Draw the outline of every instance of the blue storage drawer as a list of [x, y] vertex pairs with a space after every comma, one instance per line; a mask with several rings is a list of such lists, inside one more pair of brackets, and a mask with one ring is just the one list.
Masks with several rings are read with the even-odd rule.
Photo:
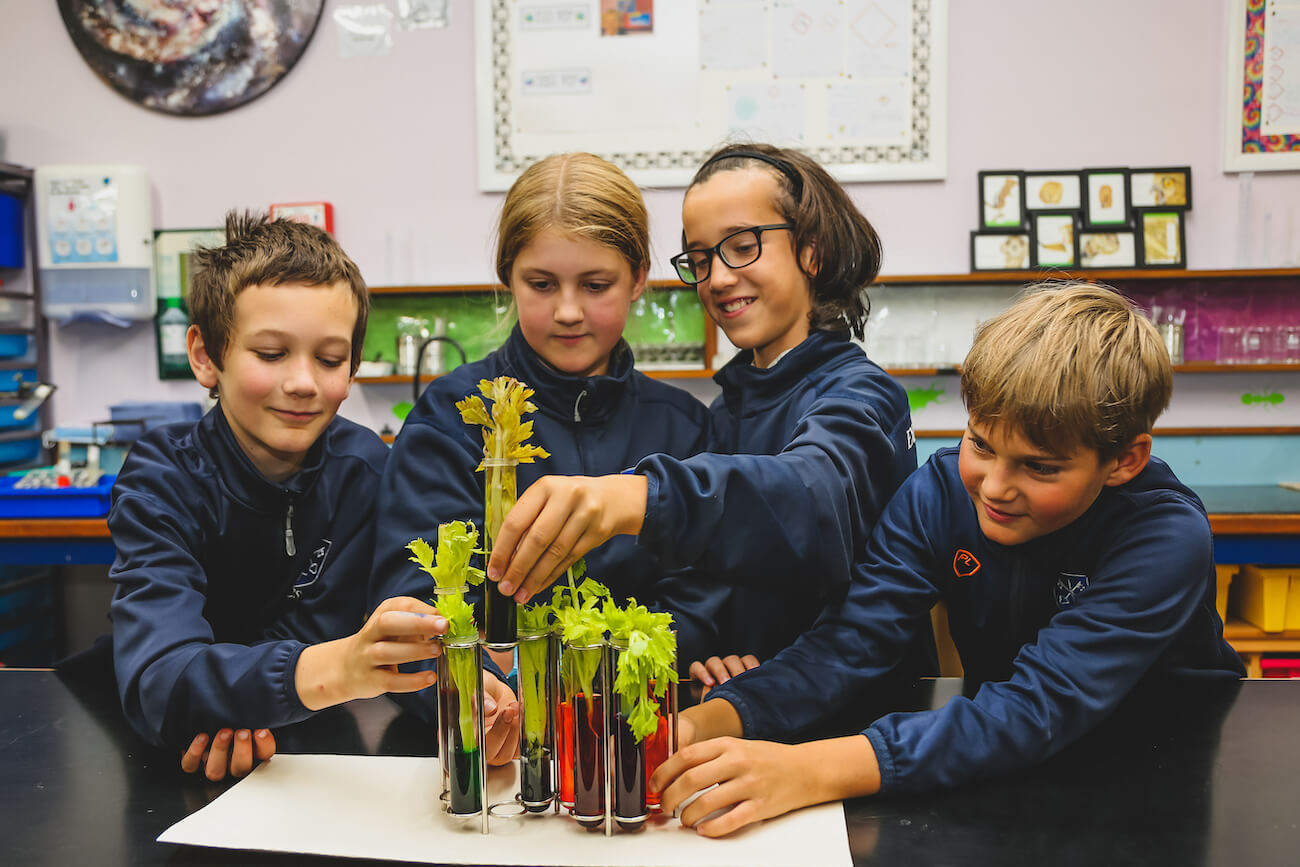
[[11, 268], [24, 268], [23, 203], [21, 199], [9, 194], [0, 192], [0, 267]]
[[19, 478], [12, 476], [0, 478], [0, 518], [82, 517], [102, 517], [108, 514], [111, 503], [111, 490], [117, 476], [109, 474], [102, 477], [99, 484], [94, 487], [80, 488], [41, 488], [19, 489], [14, 487]]

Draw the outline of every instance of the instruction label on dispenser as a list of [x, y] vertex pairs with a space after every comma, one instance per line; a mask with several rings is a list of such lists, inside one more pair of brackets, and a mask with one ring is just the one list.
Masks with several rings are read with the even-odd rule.
[[118, 197], [117, 186], [110, 177], [97, 176], [51, 180], [49, 184], [48, 235], [52, 263], [59, 264], [118, 262], [116, 221]]

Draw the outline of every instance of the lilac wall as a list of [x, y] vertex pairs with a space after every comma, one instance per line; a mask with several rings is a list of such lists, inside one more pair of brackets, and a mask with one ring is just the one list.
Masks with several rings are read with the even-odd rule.
[[[324, 198], [335, 204], [337, 234], [373, 284], [489, 282], [489, 235], [499, 196], [478, 193], [474, 178], [472, 2], [452, 0], [450, 28], [398, 33], [389, 57], [342, 59], [328, 1], [325, 19], [304, 58], [282, 83], [261, 99], [230, 113], [202, 119], [173, 119], [131, 105], [97, 80], [75, 52], [52, 1], [0, 0], [0, 126], [5, 158], [18, 163], [137, 162], [148, 167], [156, 194], [156, 223], [164, 227], [210, 226], [227, 207]], [[1195, 206], [1187, 224], [1189, 266], [1276, 265], [1300, 256], [1300, 173], [1256, 175], [1250, 210], [1239, 214], [1239, 176], [1221, 174], [1219, 150], [1223, 68], [1223, 4], [1214, 0], [1092, 0], [1087, 4], [1022, 0], [950, 0], [949, 168], [947, 181], [855, 185], [851, 192], [883, 233], [887, 273], [936, 273], [968, 271], [968, 234], [976, 222], [976, 171], [988, 168], [1076, 168], [1085, 166], [1191, 164]], [[176, 399], [195, 395], [193, 385], [157, 382], [152, 331], [139, 326], [123, 333], [77, 328], [54, 335], [55, 412], [61, 423], [101, 417], [103, 405], [130, 398]], [[678, 246], [680, 190], [650, 191], [657, 277], [668, 277], [664, 261]], [[393, 399], [383, 387], [357, 388], [343, 410], [364, 423], [385, 416]], [[1236, 243], [1242, 220], [1251, 231], [1251, 252], [1240, 260]]]

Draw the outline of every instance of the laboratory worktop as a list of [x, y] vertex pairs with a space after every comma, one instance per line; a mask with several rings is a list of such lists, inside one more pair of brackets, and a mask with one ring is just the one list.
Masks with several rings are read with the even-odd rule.
[[[1038, 865], [1042, 863], [1176, 865], [1294, 864], [1297, 847], [1295, 804], [1300, 798], [1300, 752], [1289, 747], [1300, 728], [1300, 680], [1143, 685], [1099, 728], [1037, 768], [937, 793], [860, 798], [844, 803], [848, 835], [854, 865], [899, 864]], [[133, 733], [120, 712], [111, 676], [51, 670], [0, 670], [0, 861], [22, 865], [342, 864], [363, 862], [181, 847], [154, 842], [159, 832], [205, 805], [228, 787], [180, 773], [177, 756], [150, 748]], [[280, 753], [433, 755], [436, 734], [383, 697], [332, 708], [301, 724], [276, 731]], [[913, 684], [871, 714], [895, 709], [917, 711], [938, 707], [964, 690], [960, 679], [937, 679]], [[285, 821], [311, 822], [285, 803]]]

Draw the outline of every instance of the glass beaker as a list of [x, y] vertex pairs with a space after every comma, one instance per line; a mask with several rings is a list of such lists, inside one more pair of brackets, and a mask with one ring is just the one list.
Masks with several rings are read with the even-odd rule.
[[1216, 360], [1221, 364], [1240, 364], [1243, 360], [1243, 330], [1240, 326], [1228, 325], [1219, 326], [1218, 332]]
[[422, 317], [400, 316], [396, 318], [397, 350], [397, 363], [394, 371], [399, 375], [412, 375], [416, 373], [418, 352], [423, 341], [429, 337], [428, 320]]
[[518, 638], [518, 669], [519, 695], [522, 715], [520, 765], [521, 782], [520, 799], [525, 809], [531, 812], [544, 812], [554, 800], [553, 759], [555, 748], [554, 698], [556, 693], [554, 657], [558, 648], [558, 640], [550, 629], [535, 631], [520, 631]]
[[447, 771], [448, 796], [447, 811], [454, 816], [477, 816], [483, 809], [484, 758], [481, 747], [483, 732], [482, 706], [483, 686], [479, 639], [474, 636], [461, 638], [443, 638], [443, 653], [438, 658], [438, 683], [440, 709], [447, 713], [439, 718], [439, 726], [448, 730], [439, 738], [447, 743], [447, 752], [440, 759]]

